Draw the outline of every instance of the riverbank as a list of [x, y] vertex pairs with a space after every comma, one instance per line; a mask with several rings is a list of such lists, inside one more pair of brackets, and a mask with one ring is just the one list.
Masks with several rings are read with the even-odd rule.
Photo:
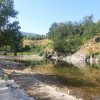
[[38, 54], [34, 55], [15, 55], [17, 56], [11, 55], [0, 55], [0, 59], [24, 59], [22, 60], [26, 59], [27, 61], [27, 59], [32, 60], [42, 60], [43, 58], [43, 56], [38, 56]]
[[6, 80], [2, 80], [3, 75], [5, 75], [2, 70], [4, 67], [1, 63], [0, 66], [0, 100], [36, 100], [34, 98], [29, 95], [30, 94], [25, 93], [25, 90], [20, 87], [20, 85], [16, 84], [17, 83], [13, 80], [9, 80], [9, 78], [6, 82]]
[[[20, 85], [21, 87], [21, 88], [25, 89], [26, 92], [30, 94], [30, 95], [36, 99], [45, 100], [43, 99], [48, 100], [54, 100], [55, 97], [55, 100], [78, 100], [77, 98], [81, 98], [79, 97], [75, 98], [74, 96], [73, 98], [74, 94], [73, 96], [67, 94], [71, 94], [72, 92], [68, 89], [63, 86], [59, 83], [57, 83], [57, 80], [53, 77], [50, 75], [45, 74], [38, 72], [34, 72], [28, 69], [25, 69], [22, 64], [8, 61], [1, 60], [3, 61], [0, 61], [1, 65], [2, 64], [6, 66], [3, 68], [4, 73], [7, 73], [10, 79], [12, 79], [16, 81], [16, 83]], [[63, 92], [61, 91], [61, 87], [63, 88], [65, 92]], [[42, 77], [47, 77], [45, 78]], [[49, 80], [46, 79], [51, 79]]]

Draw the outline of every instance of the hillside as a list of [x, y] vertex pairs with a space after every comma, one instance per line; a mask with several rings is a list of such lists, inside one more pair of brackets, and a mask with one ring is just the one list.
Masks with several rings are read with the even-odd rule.
[[45, 39], [43, 40], [24, 40], [23, 42], [23, 46], [27, 45], [31, 45], [29, 44], [34, 43], [34, 45], [40, 46], [38, 45], [43, 45], [49, 42], [50, 44], [51, 40]]
[[[91, 39], [85, 42], [84, 45], [81, 46], [79, 50], [80, 52], [84, 52], [86, 54], [95, 53], [96, 52], [100, 53], [100, 36], [98, 36], [97, 35], [95, 36]], [[23, 46], [27, 45], [31, 45], [29, 44], [34, 43], [34, 45], [38, 45], [37, 46], [41, 45], [45, 45], [46, 43], [50, 43], [53, 41], [51, 40], [45, 39], [43, 40], [24, 40], [23, 42]], [[66, 41], [68, 41], [67, 39]], [[99, 35], [100, 33], [98, 34]], [[52, 48], [51, 47], [51, 49], [52, 49]]]
[[[84, 45], [83, 44], [80, 48], [80, 51], [86, 53], [84, 54], [88, 53], [88, 54], [97, 52], [100, 53], [100, 36], [96, 36], [98, 35], [95, 36], [91, 39], [85, 42]], [[99, 34], [100, 34], [100, 33], [99, 32]]]

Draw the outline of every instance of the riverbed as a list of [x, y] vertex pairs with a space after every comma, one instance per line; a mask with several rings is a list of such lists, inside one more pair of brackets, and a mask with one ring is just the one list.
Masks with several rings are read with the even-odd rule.
[[[90, 65], [89, 63], [85, 63], [84, 67], [79, 67], [80, 63], [79, 63], [78, 67], [71, 63], [57, 61], [53, 61], [39, 60], [41, 61], [33, 60], [13, 60], [11, 61], [18, 62], [19, 62], [24, 65], [27, 70], [35, 71], [33, 72], [37, 74], [35, 74], [34, 77], [51, 86], [56, 88], [58, 86], [57, 91], [61, 91], [65, 93], [69, 93], [67, 92], [70, 91], [70, 95], [72, 95], [76, 97], [77, 98], [81, 98], [86, 100], [90, 100], [93, 99], [96, 94], [100, 97], [100, 74], [100, 68], [98, 63], [98, 65], [94, 64]], [[12, 77], [11, 75], [10, 77]], [[33, 95], [32, 93], [31, 95]]]

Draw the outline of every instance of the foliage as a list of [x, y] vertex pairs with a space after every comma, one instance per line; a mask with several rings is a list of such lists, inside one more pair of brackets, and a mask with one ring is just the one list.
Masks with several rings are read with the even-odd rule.
[[98, 57], [100, 61], [100, 53], [98, 56]]
[[27, 45], [22, 49], [25, 51], [29, 51], [31, 49], [29, 45]]
[[43, 56], [44, 52], [43, 48], [38, 54], [39, 56]]
[[42, 47], [41, 45], [39, 46], [37, 46], [37, 52], [40, 52]]
[[18, 26], [19, 22], [17, 21], [11, 22], [13, 23], [9, 22], [10, 17], [11, 18], [16, 18], [18, 13], [14, 8], [14, 4], [13, 0], [0, 0], [0, 47], [3, 46], [9, 45], [11, 49], [12, 50], [16, 51], [18, 47], [19, 42], [21, 42], [23, 37], [22, 36], [20, 30], [19, 32], [20, 26]]
[[34, 43], [32, 43], [31, 42], [30, 47], [31, 50], [29, 51], [34, 52], [35, 51], [35, 47]]
[[99, 52], [94, 52], [90, 51], [90, 53], [89, 51], [90, 55], [99, 55]]
[[94, 52], [93, 55], [99, 55], [99, 52]]
[[6, 81], [8, 80], [8, 75], [5, 74], [5, 75], [2, 74], [1, 78]]
[[12, 86], [12, 84], [6, 84], [7, 88], [8, 87]]
[[7, 52], [5, 51], [0, 51], [0, 55], [7, 55]]
[[41, 40], [46, 39], [46, 36], [44, 35], [39, 35], [33, 36], [31, 35], [27, 37], [26, 35], [23, 35], [23, 40], [27, 39], [30, 40]]
[[54, 22], [49, 29], [49, 32], [46, 34], [47, 38], [53, 40], [53, 49], [60, 52], [64, 52], [73, 53], [77, 51], [78, 49], [79, 51], [80, 46], [85, 43], [85, 41], [90, 39], [94, 37], [93, 36], [97, 34], [98, 27], [99, 29], [100, 27], [100, 20], [96, 23], [93, 22], [93, 15], [89, 15], [91, 16], [85, 16], [82, 21], [76, 22], [77, 21], [73, 22], [69, 21], [64, 23], [58, 23]]
[[47, 49], [45, 49], [44, 52], [44, 58], [48, 57], [47, 56]]
[[85, 55], [86, 59], [90, 59], [90, 54], [87, 54]]

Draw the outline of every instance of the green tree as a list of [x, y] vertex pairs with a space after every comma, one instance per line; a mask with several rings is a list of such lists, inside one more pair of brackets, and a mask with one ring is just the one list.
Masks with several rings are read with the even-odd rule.
[[18, 24], [20, 23], [18, 21], [14, 21], [12, 24], [9, 20], [11, 18], [17, 18], [17, 16], [18, 12], [14, 9], [14, 4], [13, 0], [0, 0], [0, 47], [3, 46], [8, 45], [12, 48], [10, 49], [15, 49], [16, 52], [16, 47], [17, 49], [18, 45], [22, 40], [23, 36], [22, 37], [20, 30], [19, 32], [20, 26]]
[[64, 52], [73, 53], [77, 51], [82, 44], [84, 44], [85, 41], [91, 39], [89, 38], [93, 38], [94, 34], [95, 36], [97, 32], [95, 32], [99, 30], [97, 29], [100, 28], [100, 20], [96, 23], [93, 22], [93, 17], [94, 19], [93, 15], [89, 15], [91, 16], [85, 16], [82, 21], [77, 22], [75, 21], [74, 23], [70, 21], [63, 23], [54, 23], [50, 26], [49, 31], [46, 35], [48, 39], [54, 40], [53, 41], [53, 49], [57, 51]]

